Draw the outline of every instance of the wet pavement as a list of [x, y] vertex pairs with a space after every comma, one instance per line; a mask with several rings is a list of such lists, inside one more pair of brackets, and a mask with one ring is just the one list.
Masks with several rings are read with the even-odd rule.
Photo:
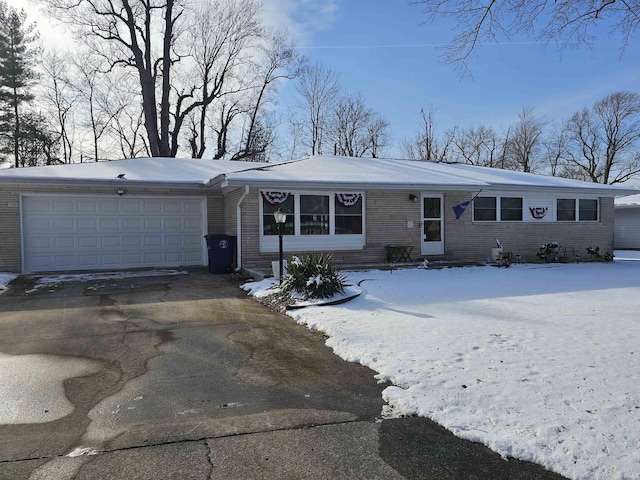
[[381, 420], [383, 388], [368, 368], [341, 360], [324, 345], [324, 337], [255, 302], [237, 287], [241, 282], [229, 276], [193, 270], [181, 275], [66, 282], [33, 291], [34, 278], [18, 278], [0, 300], [0, 479], [249, 479], [340, 479], [459, 479], [542, 479], [561, 478], [536, 465], [503, 459], [484, 447], [459, 439], [424, 418]]

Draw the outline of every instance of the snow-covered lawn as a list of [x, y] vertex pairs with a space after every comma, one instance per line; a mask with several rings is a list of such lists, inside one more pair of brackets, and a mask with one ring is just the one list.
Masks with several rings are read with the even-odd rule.
[[[461, 437], [482, 443], [503, 455], [532, 461], [573, 479], [640, 479], [640, 261], [617, 261], [611, 264], [514, 265], [510, 268], [481, 267], [434, 270], [419, 269], [349, 273], [349, 280], [364, 287], [366, 293], [346, 304], [328, 307], [310, 307], [288, 313], [299, 322], [329, 335], [327, 343], [343, 359], [361, 363], [378, 372], [377, 379], [392, 382], [382, 393], [388, 403], [384, 416], [419, 414], [434, 420]], [[275, 282], [270, 279], [244, 286], [260, 295]]]

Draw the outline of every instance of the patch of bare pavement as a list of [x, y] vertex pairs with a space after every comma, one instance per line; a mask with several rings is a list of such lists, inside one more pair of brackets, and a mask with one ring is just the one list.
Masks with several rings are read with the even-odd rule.
[[380, 420], [383, 387], [368, 368], [341, 360], [325, 346], [323, 336], [298, 325], [288, 317], [261, 306], [238, 288], [239, 279], [193, 270], [185, 273], [163, 276], [55, 282], [34, 290], [35, 278], [18, 278], [0, 300], [0, 479], [330, 479], [561, 479], [537, 465], [504, 459], [480, 445], [461, 440], [424, 418]]

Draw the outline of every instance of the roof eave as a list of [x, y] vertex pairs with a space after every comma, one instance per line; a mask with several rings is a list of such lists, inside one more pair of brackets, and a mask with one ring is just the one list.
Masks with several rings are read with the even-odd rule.
[[124, 188], [129, 187], [162, 188], [193, 190], [203, 189], [208, 188], [206, 184], [199, 182], [151, 181], [153, 182], [146, 181], [122, 179], [51, 179], [22, 177], [16, 178], [6, 178], [0, 178], [0, 185], [33, 185], [54, 186], [58, 187], [63, 186], [97, 186], [120, 187]]

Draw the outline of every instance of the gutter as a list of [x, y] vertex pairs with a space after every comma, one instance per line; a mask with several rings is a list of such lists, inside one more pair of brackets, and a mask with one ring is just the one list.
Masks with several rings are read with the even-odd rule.
[[236, 242], [237, 254], [237, 266], [235, 270], [237, 272], [242, 269], [242, 219], [241, 215], [242, 209], [242, 205], [245, 199], [249, 193], [249, 185], [245, 185], [243, 194], [240, 198], [237, 204], [236, 218], [237, 222], [236, 233], [237, 238]]

